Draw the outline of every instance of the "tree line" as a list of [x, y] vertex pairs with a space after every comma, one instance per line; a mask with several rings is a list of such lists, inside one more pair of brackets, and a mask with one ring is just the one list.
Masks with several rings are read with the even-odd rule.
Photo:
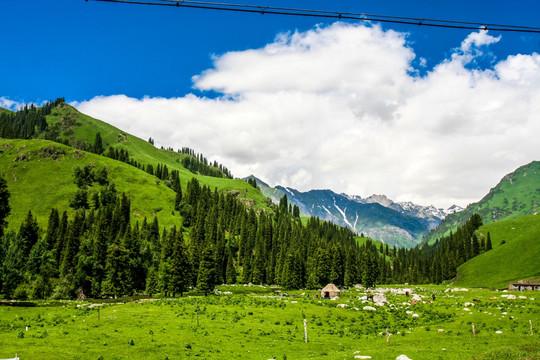
[[[180, 213], [178, 226], [167, 229], [160, 227], [157, 218], [140, 223], [131, 221], [130, 199], [124, 194], [116, 192], [114, 184], [109, 182], [102, 169], [78, 168], [75, 172], [75, 180], [81, 192], [97, 181], [102, 190], [94, 193], [92, 205], [77, 207], [73, 217], [52, 208], [46, 229], [40, 229], [30, 210], [17, 232], [11, 231], [0, 237], [0, 292], [9, 298], [74, 298], [83, 294], [89, 297], [134, 295], [139, 294], [174, 296], [194, 288], [208, 295], [216, 284], [227, 283], [277, 284], [289, 289], [317, 289], [331, 282], [341, 287], [362, 284], [367, 287], [390, 283], [438, 283], [455, 277], [458, 265], [491, 248], [490, 236], [479, 241], [475, 231], [483, 222], [476, 214], [455, 232], [431, 245], [409, 249], [397, 249], [365, 239], [365, 243], [359, 246], [351, 230], [311, 217], [304, 226], [285, 196], [271, 211], [257, 211], [247, 207], [232, 194], [209, 189], [194, 178], [188, 181], [185, 193], [176, 198], [176, 208]], [[5, 219], [9, 213], [9, 193], [4, 179], [0, 177], [0, 232], [5, 228]], [[175, 175], [173, 182], [174, 189], [180, 189], [180, 178]]]
[[[162, 293], [169, 296], [181, 294], [191, 287], [208, 294], [216, 284], [229, 283], [277, 284], [293, 289], [306, 287], [318, 288], [331, 281], [342, 287], [369, 280], [374, 275], [362, 270], [360, 263], [367, 262], [377, 253], [375, 246], [358, 246], [351, 232], [347, 229], [313, 218], [303, 225], [301, 219], [292, 215], [285, 199], [272, 212], [262, 211], [258, 213], [253, 209], [248, 208], [232, 194], [214, 191], [192, 178], [178, 204], [180, 214], [178, 226], [167, 229], [160, 227], [157, 218], [133, 223], [130, 217], [130, 199], [115, 191], [114, 184], [103, 182], [99, 198], [90, 205], [78, 209], [71, 217], [52, 208], [46, 229], [40, 229], [30, 210], [17, 232], [11, 231], [3, 235], [0, 247], [0, 292], [9, 298], [73, 298], [81, 294], [90, 297]], [[100, 170], [91, 171], [79, 168], [75, 179], [81, 190], [93, 183]], [[4, 194], [9, 194], [4, 185]]]
[[50, 114], [53, 108], [65, 102], [64, 98], [59, 98], [54, 101], [50, 101], [46, 103], [41, 107], [37, 107], [32, 104], [30, 106], [26, 105], [21, 109], [15, 112], [0, 112], [0, 138], [10, 138], [29, 139], [40, 133], [46, 131], [48, 127], [46, 120], [46, 116]]

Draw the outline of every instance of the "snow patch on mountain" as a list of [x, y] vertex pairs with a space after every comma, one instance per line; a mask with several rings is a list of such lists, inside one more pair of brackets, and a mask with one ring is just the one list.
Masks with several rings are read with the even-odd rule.
[[334, 199], [334, 205], [335, 207], [339, 212], [342, 216], [344, 221], [350, 229], [356, 230], [350, 223], [347, 218], [345, 211], [346, 211], [346, 207], [345, 210], [343, 210], [336, 204], [335, 197]]
[[429, 220], [430, 219], [442, 221], [446, 216], [464, 210], [460, 206], [454, 205], [447, 209], [437, 208], [432, 205], [424, 206], [415, 204], [409, 201], [403, 202], [395, 202], [387, 197], [386, 195], [380, 195], [374, 194], [366, 198], [363, 198], [358, 195], [350, 195], [342, 194], [350, 199], [350, 200], [365, 204], [370, 203], [377, 203], [381, 205], [411, 216], [417, 217]]

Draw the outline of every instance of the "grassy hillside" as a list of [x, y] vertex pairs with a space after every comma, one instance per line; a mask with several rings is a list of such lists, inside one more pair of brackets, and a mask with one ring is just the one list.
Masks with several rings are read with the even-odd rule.
[[238, 196], [256, 208], [267, 208], [266, 197], [258, 190], [248, 185], [245, 181], [237, 179], [218, 178], [193, 174], [181, 165], [181, 159], [187, 156], [171, 150], [158, 149], [147, 141], [140, 139], [104, 122], [81, 113], [74, 108], [66, 104], [62, 104], [53, 110], [47, 118], [50, 131], [56, 132], [59, 139], [67, 139], [73, 144], [84, 142], [93, 144], [98, 131], [103, 139], [103, 146], [106, 150], [110, 146], [119, 149], [124, 149], [129, 152], [130, 158], [144, 165], [151, 164], [155, 167], [159, 164], [165, 164], [171, 170], [179, 170], [182, 187], [193, 177], [197, 178], [202, 185], [207, 185], [212, 189], [216, 188], [220, 191], [238, 191]]
[[[161, 225], [170, 226], [177, 223], [178, 215], [173, 213], [173, 207], [175, 194], [157, 178], [137, 168], [125, 163], [46, 140], [14, 140], [0, 139], [0, 172], [5, 174], [11, 194], [10, 203], [13, 211], [8, 219], [10, 229], [17, 228], [29, 209], [37, 216], [40, 226], [45, 226], [52, 207], [74, 213], [69, 204], [77, 190], [73, 177], [75, 167], [90, 164], [109, 169], [109, 177], [119, 192], [126, 192], [132, 199], [133, 220], [149, 218], [157, 215]], [[262, 193], [242, 180], [219, 178], [194, 174], [183, 167], [180, 160], [187, 156], [174, 151], [159, 149], [146, 141], [131, 135], [106, 123], [83, 114], [67, 104], [61, 104], [52, 110], [51, 114], [47, 116], [48, 134], [41, 134], [41, 137], [55, 137], [61, 140], [68, 140], [73, 147], [87, 148], [94, 143], [96, 135], [99, 131], [105, 150], [111, 146], [118, 150], [123, 149], [128, 151], [130, 158], [143, 165], [152, 164], [155, 170], [158, 164], [166, 165], [170, 171], [179, 170], [181, 185], [184, 190], [191, 177], [196, 177], [202, 185], [206, 185], [213, 189], [235, 193], [240, 200], [256, 209], [269, 209], [268, 201]], [[97, 185], [90, 193], [100, 191]], [[50, 151], [64, 154], [54, 155]]]
[[9, 110], [4, 108], [0, 107], [0, 114], [3, 113], [11, 113], [13, 112]]
[[[132, 219], [141, 221], [145, 216], [151, 220], [156, 214], [161, 225], [170, 226], [178, 223], [178, 214], [173, 214], [175, 193], [157, 178], [127, 164], [90, 153], [80, 151], [54, 142], [43, 140], [5, 140], [0, 140], [0, 168], [6, 179], [11, 196], [10, 200], [11, 214], [8, 218], [9, 228], [17, 229], [25, 215], [30, 210], [36, 215], [40, 226], [45, 226], [51, 209], [56, 208], [61, 212], [67, 209], [69, 214], [74, 212], [68, 205], [77, 191], [77, 187], [74, 182], [74, 171], [76, 167], [90, 164], [97, 168], [106, 167], [109, 172], [109, 180], [115, 184], [117, 191], [126, 193], [132, 202]], [[100, 187], [96, 184], [90, 189], [90, 193], [99, 191]]]
[[[457, 284], [463, 286], [497, 288], [506, 288], [509, 283], [521, 280], [538, 281], [540, 277], [540, 215], [534, 215], [515, 219], [502, 221], [483, 226], [478, 231], [482, 236], [486, 237], [489, 231], [494, 249], [476, 257], [464, 264], [458, 269]], [[505, 244], [501, 244], [504, 239]]]
[[482, 217], [484, 224], [489, 224], [498, 221], [517, 218], [538, 213], [540, 201], [540, 161], [534, 161], [519, 168], [514, 172], [507, 175], [483, 198], [479, 202], [471, 204], [464, 210], [454, 214], [448, 215], [442, 223], [425, 237], [424, 241], [430, 244], [434, 243], [436, 239], [448, 235], [451, 230], [453, 231], [471, 217], [472, 214], [477, 213]]

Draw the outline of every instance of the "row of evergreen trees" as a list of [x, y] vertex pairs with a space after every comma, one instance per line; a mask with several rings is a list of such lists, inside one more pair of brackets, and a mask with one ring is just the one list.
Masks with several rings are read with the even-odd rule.
[[28, 139], [33, 138], [35, 134], [40, 133], [46, 130], [48, 126], [46, 120], [46, 116], [50, 114], [53, 108], [63, 103], [64, 103], [64, 98], [59, 98], [54, 101], [47, 102], [44, 106], [40, 107], [26, 105], [21, 109], [16, 112], [0, 112], [0, 138], [11, 138]]
[[[40, 229], [30, 211], [18, 232], [10, 232], [3, 237], [0, 246], [0, 291], [8, 297], [58, 298], [73, 297], [80, 291], [87, 296], [128, 295], [145, 292], [149, 294], [160, 292], [169, 295], [181, 294], [191, 286], [207, 293], [218, 283], [259, 283], [280, 284], [287, 288], [320, 287], [331, 281], [340, 286], [362, 282], [375, 283], [376, 277], [374, 257], [382, 258], [371, 243], [358, 247], [350, 230], [313, 218], [305, 225], [290, 213], [286, 200], [272, 213], [262, 212], [257, 215], [253, 209], [249, 209], [231, 194], [219, 193], [199, 184], [195, 177], [189, 181], [185, 194], [178, 205], [183, 221], [177, 228], [161, 229], [156, 218], [151, 222], [132, 223], [130, 217], [130, 201], [124, 194], [110, 193], [115, 190], [113, 184], [103, 185], [99, 206], [77, 210], [72, 218], [53, 209], [50, 215], [47, 229]], [[76, 172], [81, 189], [96, 180], [82, 167]], [[90, 179], [86, 182], [78, 178]]]
[[[486, 241], [478, 241], [475, 231], [483, 223], [477, 214], [453, 234], [440, 240], [435, 245], [412, 249], [400, 249], [378, 246], [368, 239], [364, 245], [358, 246], [350, 230], [311, 217], [304, 226], [284, 197], [271, 213], [255, 211], [247, 208], [232, 195], [209, 190], [194, 178], [188, 182], [186, 192], [177, 205], [182, 221], [178, 228], [160, 229], [157, 218], [148, 224], [146, 218], [141, 225], [130, 221], [130, 200], [123, 194], [117, 194], [113, 184], [103, 183], [101, 194], [93, 208], [78, 210], [70, 220], [66, 212], [61, 215], [54, 208], [51, 212], [47, 229], [42, 231], [30, 211], [17, 233], [11, 232], [2, 237], [0, 247], [0, 292], [9, 297], [72, 298], [80, 291], [87, 296], [147, 294], [162, 293], [174, 296], [194, 287], [207, 294], [218, 283], [278, 284], [288, 288], [320, 288], [330, 281], [341, 287], [361, 283], [365, 286], [388, 283], [439, 283], [455, 276], [457, 267], [469, 259], [491, 248], [489, 233]], [[82, 190], [88, 184], [78, 178], [95, 178], [82, 168], [75, 171]], [[179, 190], [179, 177], [174, 178], [175, 188]]]

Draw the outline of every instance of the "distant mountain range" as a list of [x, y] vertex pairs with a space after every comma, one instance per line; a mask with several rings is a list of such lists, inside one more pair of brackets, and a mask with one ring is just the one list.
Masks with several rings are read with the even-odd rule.
[[338, 194], [330, 190], [313, 190], [306, 192], [301, 192], [297, 190], [280, 186], [272, 187], [255, 177], [250, 177], [255, 179], [262, 193], [276, 203], [286, 194], [290, 204], [298, 206], [303, 214], [309, 216], [315, 216], [327, 221], [349, 228], [359, 234], [364, 235], [392, 246], [405, 247], [413, 247], [420, 243], [423, 237], [431, 230], [437, 227], [446, 216], [463, 209], [455, 205], [448, 209], [438, 209], [433, 206], [423, 206], [408, 202], [395, 202], [383, 195], [375, 195], [365, 198], [356, 195]]

